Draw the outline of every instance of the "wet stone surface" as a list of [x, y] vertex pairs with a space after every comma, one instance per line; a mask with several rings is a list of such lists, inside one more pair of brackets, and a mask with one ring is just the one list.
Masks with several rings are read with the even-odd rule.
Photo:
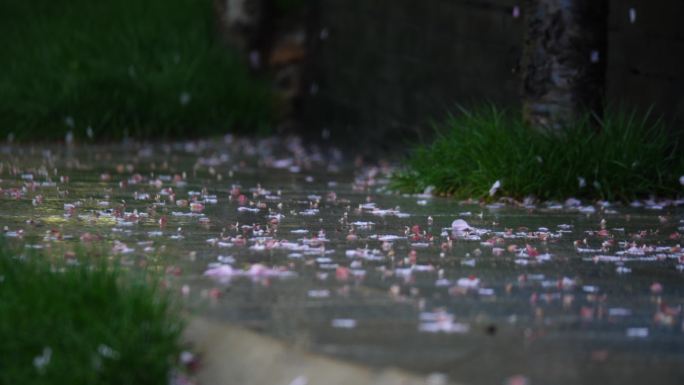
[[69, 259], [77, 249], [93, 250], [117, 258], [132, 269], [151, 268], [162, 270], [168, 288], [177, 294], [191, 312], [242, 325], [297, 343], [308, 349], [373, 365], [392, 365], [470, 384], [677, 383], [684, 377], [684, 327], [681, 307], [684, 300], [684, 253], [680, 247], [684, 224], [682, 201], [644, 201], [626, 205], [569, 201], [556, 203], [494, 203], [462, 202], [425, 195], [403, 196], [386, 193], [388, 168], [346, 159], [339, 151], [305, 148], [296, 140], [245, 141], [227, 137], [223, 141], [98, 147], [2, 147], [0, 153], [0, 222], [5, 238], [19, 247], [42, 249]]

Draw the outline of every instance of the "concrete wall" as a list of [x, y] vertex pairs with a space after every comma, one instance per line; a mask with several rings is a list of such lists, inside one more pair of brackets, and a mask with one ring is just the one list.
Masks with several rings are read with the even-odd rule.
[[[456, 104], [475, 105], [488, 101], [502, 106], [517, 107], [519, 103], [520, 77], [518, 72], [524, 23], [521, 17], [514, 17], [514, 6], [524, 7], [521, 0], [319, 0], [314, 2], [309, 17], [309, 63], [304, 75], [308, 95], [300, 107], [306, 126], [315, 133], [326, 127], [336, 138], [355, 140], [361, 136], [377, 144], [401, 137], [420, 136], [430, 131], [426, 122], [431, 118], [438, 119]], [[610, 0], [609, 52], [601, 57], [608, 60], [607, 99], [612, 104], [623, 103], [643, 110], [654, 104], [656, 113], [663, 114], [669, 123], [681, 125], [684, 120], [684, 0]], [[636, 10], [636, 20], [630, 21], [629, 8]]]

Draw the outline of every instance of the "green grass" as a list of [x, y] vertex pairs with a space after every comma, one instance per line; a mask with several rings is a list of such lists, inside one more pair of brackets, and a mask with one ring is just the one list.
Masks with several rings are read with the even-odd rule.
[[[533, 196], [540, 199], [564, 199], [570, 197], [628, 201], [632, 199], [651, 195], [672, 197], [683, 192], [678, 178], [684, 174], [684, 148], [674, 140], [679, 135], [667, 132], [659, 122], [653, 123], [649, 117], [609, 111], [597, 127], [584, 119], [561, 133], [553, 135], [535, 130], [523, 124], [519, 116], [491, 107], [472, 112], [462, 109], [458, 115], [453, 115], [436, 127], [438, 137], [431, 145], [416, 147], [408, 159], [406, 168], [393, 176], [392, 188], [407, 192], [420, 192], [432, 185], [435, 192], [462, 198], [489, 198], [489, 190], [497, 179], [502, 183], [496, 195], [518, 198]], [[585, 185], [581, 187], [580, 178], [585, 179]]]
[[67, 1], [37, 0], [5, 0], [0, 3], [0, 43], [3, 51], [0, 63], [0, 138], [13, 134], [17, 139], [44, 140], [63, 139], [66, 131], [72, 131], [77, 138], [87, 138], [90, 130], [96, 139], [117, 139], [125, 137], [160, 139], [184, 136], [194, 137], [229, 132], [265, 132], [273, 120], [274, 99], [265, 81], [251, 79], [245, 64], [219, 41], [211, 0], [73, 0]]
[[113, 384], [169, 384], [169, 376], [179, 352], [180, 319], [173, 313], [174, 307], [154, 282], [138, 277], [82, 256], [79, 266], [68, 265], [61, 259], [49, 259], [39, 254], [20, 256], [0, 244], [0, 342], [0, 384]]

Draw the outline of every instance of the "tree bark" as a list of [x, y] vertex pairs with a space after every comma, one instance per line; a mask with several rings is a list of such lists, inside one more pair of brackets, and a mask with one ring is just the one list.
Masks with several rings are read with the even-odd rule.
[[604, 0], [527, 0], [524, 7], [526, 27], [522, 65], [523, 85], [523, 117], [527, 123], [537, 128], [554, 132], [558, 132], [589, 111], [601, 115], [604, 100], [608, 1]]
[[278, 99], [275, 112], [279, 121], [279, 129], [293, 127], [300, 118], [299, 109], [304, 89], [303, 83], [305, 62], [308, 58], [307, 33], [308, 2], [298, 3], [284, 8], [278, 7], [275, 0], [214, 0], [215, 13], [218, 15], [219, 29], [225, 41], [244, 56], [252, 72], [270, 75], [274, 92]]

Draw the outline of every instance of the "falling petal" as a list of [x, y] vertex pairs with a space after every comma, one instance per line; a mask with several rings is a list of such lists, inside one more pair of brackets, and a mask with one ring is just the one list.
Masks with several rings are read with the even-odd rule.
[[495, 195], [500, 187], [501, 187], [501, 183], [500, 180], [497, 180], [491, 187], [489, 190], [489, 196], [491, 197]]

